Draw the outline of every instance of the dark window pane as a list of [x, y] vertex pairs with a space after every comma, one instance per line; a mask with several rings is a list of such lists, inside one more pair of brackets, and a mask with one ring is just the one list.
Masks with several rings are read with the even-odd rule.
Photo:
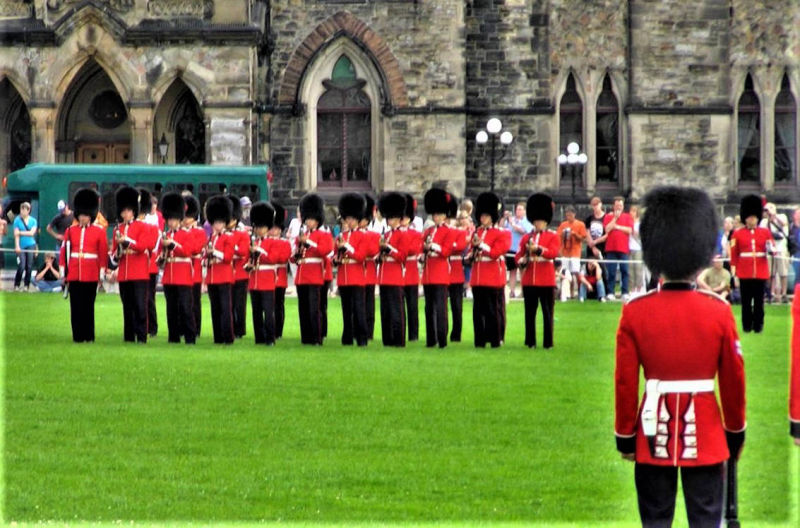
[[618, 114], [598, 114], [597, 119], [597, 124], [596, 139], [597, 143], [596, 152], [596, 175], [597, 181], [610, 182], [618, 182], [618, 147], [619, 143], [618, 136]]

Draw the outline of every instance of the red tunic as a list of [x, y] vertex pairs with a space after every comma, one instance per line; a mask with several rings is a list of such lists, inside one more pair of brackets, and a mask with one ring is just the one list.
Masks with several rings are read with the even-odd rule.
[[124, 240], [130, 243], [126, 249], [120, 248], [121, 256], [118, 263], [117, 280], [121, 282], [140, 280], [149, 280], [150, 255], [158, 239], [158, 232], [156, 227], [136, 220], [127, 223], [118, 225], [113, 232], [112, 256], [116, 256], [118, 244], [118, 234], [122, 235]]
[[248, 272], [244, 270], [244, 266], [249, 257], [250, 239], [249, 233], [244, 229], [236, 228], [230, 232], [234, 242], [233, 273], [234, 281], [248, 280], [249, 276]]
[[64, 235], [64, 242], [61, 247], [59, 263], [63, 271], [66, 261], [66, 248], [68, 241], [70, 246], [70, 259], [65, 281], [70, 282], [98, 282], [100, 277], [100, 270], [107, 266], [108, 250], [105, 230], [96, 225], [90, 225], [85, 228], [78, 226], [72, 226], [67, 229]]
[[420, 284], [420, 277], [418, 264], [420, 256], [422, 252], [423, 238], [422, 233], [410, 227], [401, 227], [399, 231], [403, 232], [406, 250], [406, 260], [404, 280], [406, 285], [412, 286]]
[[511, 246], [511, 235], [509, 231], [493, 227], [489, 228], [480, 227], [475, 231], [481, 240], [480, 250], [474, 262], [470, 282], [471, 286], [501, 288], [505, 287], [506, 280], [504, 256]]
[[367, 253], [367, 240], [365, 234], [359, 230], [343, 231], [340, 236], [345, 243], [340, 254], [341, 261], [338, 266], [337, 281], [338, 286], [365, 286], [365, 261]]
[[190, 286], [194, 283], [194, 269], [192, 257], [200, 253], [204, 245], [204, 241], [195, 235], [191, 229], [182, 228], [172, 233], [168, 234], [168, 238], [172, 238], [176, 243], [172, 250], [168, 251], [164, 267], [162, 278], [163, 285]]
[[298, 265], [295, 280], [295, 285], [322, 285], [325, 280], [325, 262], [329, 254], [333, 249], [333, 239], [330, 233], [320, 229], [316, 229], [307, 234], [307, 248], [302, 249], [302, 258], [296, 259], [293, 255], [293, 259]]
[[398, 229], [389, 229], [383, 236], [387, 246], [388, 252], [382, 255], [378, 272], [378, 284], [385, 286], [405, 286], [404, 274], [407, 255], [407, 245], [405, 239], [407, 231], [402, 231]]
[[364, 235], [364, 240], [366, 256], [365, 265], [365, 285], [373, 285], [377, 284], [377, 259], [380, 252], [380, 234], [374, 231], [365, 229], [359, 229]]
[[800, 438], [800, 284], [795, 286], [793, 305], [792, 303], [792, 322], [793, 320], [791, 339], [791, 363], [790, 386], [790, 433], [796, 438]]
[[760, 227], [754, 229], [740, 228], [735, 231], [731, 237], [730, 248], [730, 266], [735, 269], [735, 275], [741, 279], [769, 279], [770, 274], [767, 257], [767, 243], [773, 241], [772, 235], [768, 229]]
[[207, 270], [205, 280], [207, 285], [217, 284], [234, 283], [232, 262], [234, 254], [234, 242], [232, 237], [228, 231], [221, 234], [212, 234], [205, 250], [206, 254], [205, 258], [214, 257], [214, 263]]
[[[730, 458], [724, 431], [741, 432], [745, 429], [745, 383], [742, 353], [731, 308], [724, 300], [714, 294], [692, 291], [687, 283], [665, 283], [661, 291], [655, 290], [624, 305], [617, 335], [615, 385], [615, 431], [619, 450], [624, 453], [636, 451], [636, 462], [664, 466], [696, 466], [717, 464]], [[684, 392], [680, 386], [669, 388], [663, 384], [647, 401], [653, 403], [652, 420], [643, 420], [645, 404], [639, 405], [639, 388], [640, 366], [648, 381], [704, 383], [711, 386]], [[718, 380], [722, 410], [721, 414], [714, 391], [714, 378]], [[645, 436], [644, 422], [653, 428], [653, 436]]]
[[155, 241], [155, 243], [149, 257], [149, 274], [152, 275], [159, 273], [158, 257], [162, 249], [161, 244], [161, 239], [163, 231], [157, 225], [146, 222], [144, 222], [151, 230], [151, 236]]
[[200, 248], [192, 257], [193, 265], [193, 284], [199, 284], [203, 282], [202, 262], [203, 258], [202, 250], [206, 245], [208, 241], [205, 231], [201, 228], [195, 226], [189, 229], [189, 231], [194, 239], [193, 245]]
[[[523, 266], [521, 281], [522, 286], [552, 287], [556, 286], [554, 259], [558, 257], [560, 246], [560, 241], [558, 235], [552, 229], [540, 232], [532, 232], [524, 235], [520, 242], [519, 249], [514, 257], [518, 265]], [[527, 245], [532, 238], [535, 244], [542, 248], [542, 255], [529, 257]]]
[[452, 251], [452, 241], [450, 229], [447, 225], [443, 224], [439, 226], [434, 225], [428, 228], [423, 235], [423, 240], [430, 243], [431, 250], [425, 257], [423, 268], [422, 284], [427, 285], [449, 285], [450, 281], [450, 268], [449, 257]]
[[450, 228], [450, 235], [451, 253], [449, 257], [450, 267], [450, 284], [463, 284], [465, 281], [463, 262], [463, 253], [469, 244], [470, 237], [470, 233], [467, 229]]
[[288, 274], [287, 270], [288, 262], [291, 256], [292, 248], [291, 243], [286, 239], [278, 237], [270, 237], [273, 241], [274, 247], [280, 246], [279, 250], [281, 255], [285, 255], [278, 268], [276, 283], [276, 288], [288, 288]]
[[291, 250], [289, 244], [277, 238], [265, 237], [257, 240], [256, 245], [262, 250], [259, 254], [258, 260], [255, 268], [249, 272], [249, 279], [248, 290], [271, 291], [277, 287], [279, 271], [282, 267], [285, 271], [285, 266], [290, 256]]

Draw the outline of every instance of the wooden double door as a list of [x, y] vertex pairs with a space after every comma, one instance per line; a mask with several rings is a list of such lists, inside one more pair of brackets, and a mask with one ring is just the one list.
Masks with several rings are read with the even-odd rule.
[[125, 164], [130, 163], [130, 143], [82, 143], [77, 146], [76, 153], [76, 163], [97, 164]]

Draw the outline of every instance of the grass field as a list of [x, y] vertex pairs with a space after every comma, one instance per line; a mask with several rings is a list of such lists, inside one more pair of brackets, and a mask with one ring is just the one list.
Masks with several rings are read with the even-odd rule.
[[[499, 350], [472, 348], [471, 305], [465, 303], [465, 341], [439, 352], [415, 343], [402, 350], [383, 348], [378, 341], [364, 350], [339, 347], [340, 317], [339, 301], [331, 300], [329, 340], [323, 349], [300, 346], [295, 299], [287, 300], [287, 335], [275, 348], [255, 347], [250, 329], [244, 340], [226, 348], [211, 344], [207, 304], [202, 337], [197, 346], [167, 345], [163, 298], [159, 296], [160, 335], [145, 346], [122, 344], [120, 298], [100, 294], [97, 305], [97, 343], [77, 346], [70, 339], [68, 304], [57, 295], [0, 293], [4, 317], [4, 521], [28, 523], [44, 520], [64, 522], [211, 523], [294, 523], [298, 526], [336, 525], [357, 526], [637, 526], [633, 465], [618, 458], [613, 441], [613, 349], [620, 304], [557, 304], [555, 349], [547, 351], [523, 348], [522, 303], [509, 304], [507, 345]], [[789, 307], [768, 305], [765, 334], [742, 336], [748, 380], [748, 437], [740, 468], [740, 519], [748, 526], [797, 526], [799, 451], [790, 444], [787, 419]], [[680, 499], [675, 526], [686, 526]]]

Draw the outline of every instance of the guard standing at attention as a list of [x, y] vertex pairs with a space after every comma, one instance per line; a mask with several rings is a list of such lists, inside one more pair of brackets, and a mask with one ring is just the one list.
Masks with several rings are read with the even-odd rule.
[[382, 327], [382, 341], [384, 346], [405, 347], [405, 339], [404, 288], [405, 284], [404, 273], [406, 264], [407, 248], [404, 232], [400, 230], [400, 225], [406, 206], [406, 199], [403, 194], [395, 192], [387, 192], [380, 196], [378, 203], [379, 213], [387, 221], [388, 230], [382, 234], [379, 244], [380, 251], [378, 274], [378, 282], [380, 290], [380, 312]]
[[244, 336], [246, 332], [246, 315], [249, 274], [243, 268], [249, 257], [250, 237], [246, 228], [241, 222], [242, 214], [241, 203], [239, 197], [228, 195], [232, 208], [232, 217], [227, 227], [234, 244], [233, 270], [232, 300], [234, 335], [236, 339]]
[[359, 230], [363, 235], [366, 247], [365, 266], [365, 309], [368, 340], [374, 339], [375, 314], [375, 290], [377, 283], [377, 260], [380, 254], [380, 233], [369, 229], [369, 225], [373, 220], [375, 212], [376, 206], [374, 198], [368, 194], [364, 194], [366, 205], [365, 212], [359, 223]]
[[364, 215], [366, 201], [363, 195], [358, 193], [346, 193], [338, 200], [339, 215], [342, 220], [342, 230], [335, 242], [335, 253], [334, 262], [337, 266], [337, 284], [341, 302], [343, 322], [342, 345], [352, 345], [354, 341], [359, 346], [366, 346], [368, 341], [365, 306], [365, 266], [367, 243], [365, 236], [358, 228], [358, 223]]
[[211, 311], [214, 344], [232, 344], [234, 340], [234, 334], [232, 308], [232, 299], [234, 242], [232, 237], [227, 228], [232, 218], [232, 203], [226, 195], [217, 195], [209, 198], [205, 206], [205, 216], [212, 228], [212, 233], [204, 251], [204, 263], [206, 270], [205, 280], [207, 285]]
[[200, 206], [197, 198], [190, 194], [184, 194], [183, 197], [185, 203], [184, 218], [182, 223], [182, 227], [188, 230], [195, 240], [193, 246], [199, 248], [196, 252], [192, 254], [192, 265], [193, 269], [192, 280], [192, 312], [195, 323], [196, 335], [199, 336], [201, 332], [202, 310], [202, 300], [203, 269], [202, 263], [203, 259], [203, 250], [207, 243], [207, 239], [205, 230], [197, 226], [200, 210]]
[[400, 229], [403, 233], [406, 246], [406, 257], [404, 281], [404, 294], [408, 331], [408, 341], [418, 341], [419, 331], [419, 318], [418, 311], [420, 278], [419, 269], [419, 260], [422, 253], [422, 233], [414, 228], [411, 222], [416, 217], [417, 201], [411, 194], [405, 193], [406, 205], [404, 211]]
[[458, 202], [452, 194], [448, 206], [448, 217], [450, 221], [450, 237], [451, 253], [449, 257], [450, 269], [449, 285], [448, 286], [452, 326], [450, 337], [450, 342], [461, 342], [463, 319], [463, 302], [465, 277], [463, 259], [463, 252], [468, 247], [470, 240], [470, 232], [457, 226]]
[[275, 327], [276, 339], [282, 338], [284, 325], [285, 317], [285, 293], [288, 286], [288, 262], [291, 255], [291, 244], [287, 239], [282, 237], [283, 232], [288, 215], [286, 209], [279, 203], [272, 201], [271, 204], [275, 211], [275, 216], [273, 225], [269, 232], [269, 236], [273, 240], [273, 244], [284, 246], [281, 252], [287, 256], [278, 266], [277, 273], [275, 295]]
[[423, 266], [422, 281], [425, 299], [426, 335], [426, 346], [443, 348], [447, 347], [448, 329], [447, 302], [450, 279], [450, 270], [449, 259], [452, 249], [451, 231], [446, 222], [451, 196], [447, 191], [437, 188], [432, 188], [425, 193], [424, 202], [426, 214], [431, 215], [434, 225], [430, 226], [423, 234], [423, 246], [422, 250]]

